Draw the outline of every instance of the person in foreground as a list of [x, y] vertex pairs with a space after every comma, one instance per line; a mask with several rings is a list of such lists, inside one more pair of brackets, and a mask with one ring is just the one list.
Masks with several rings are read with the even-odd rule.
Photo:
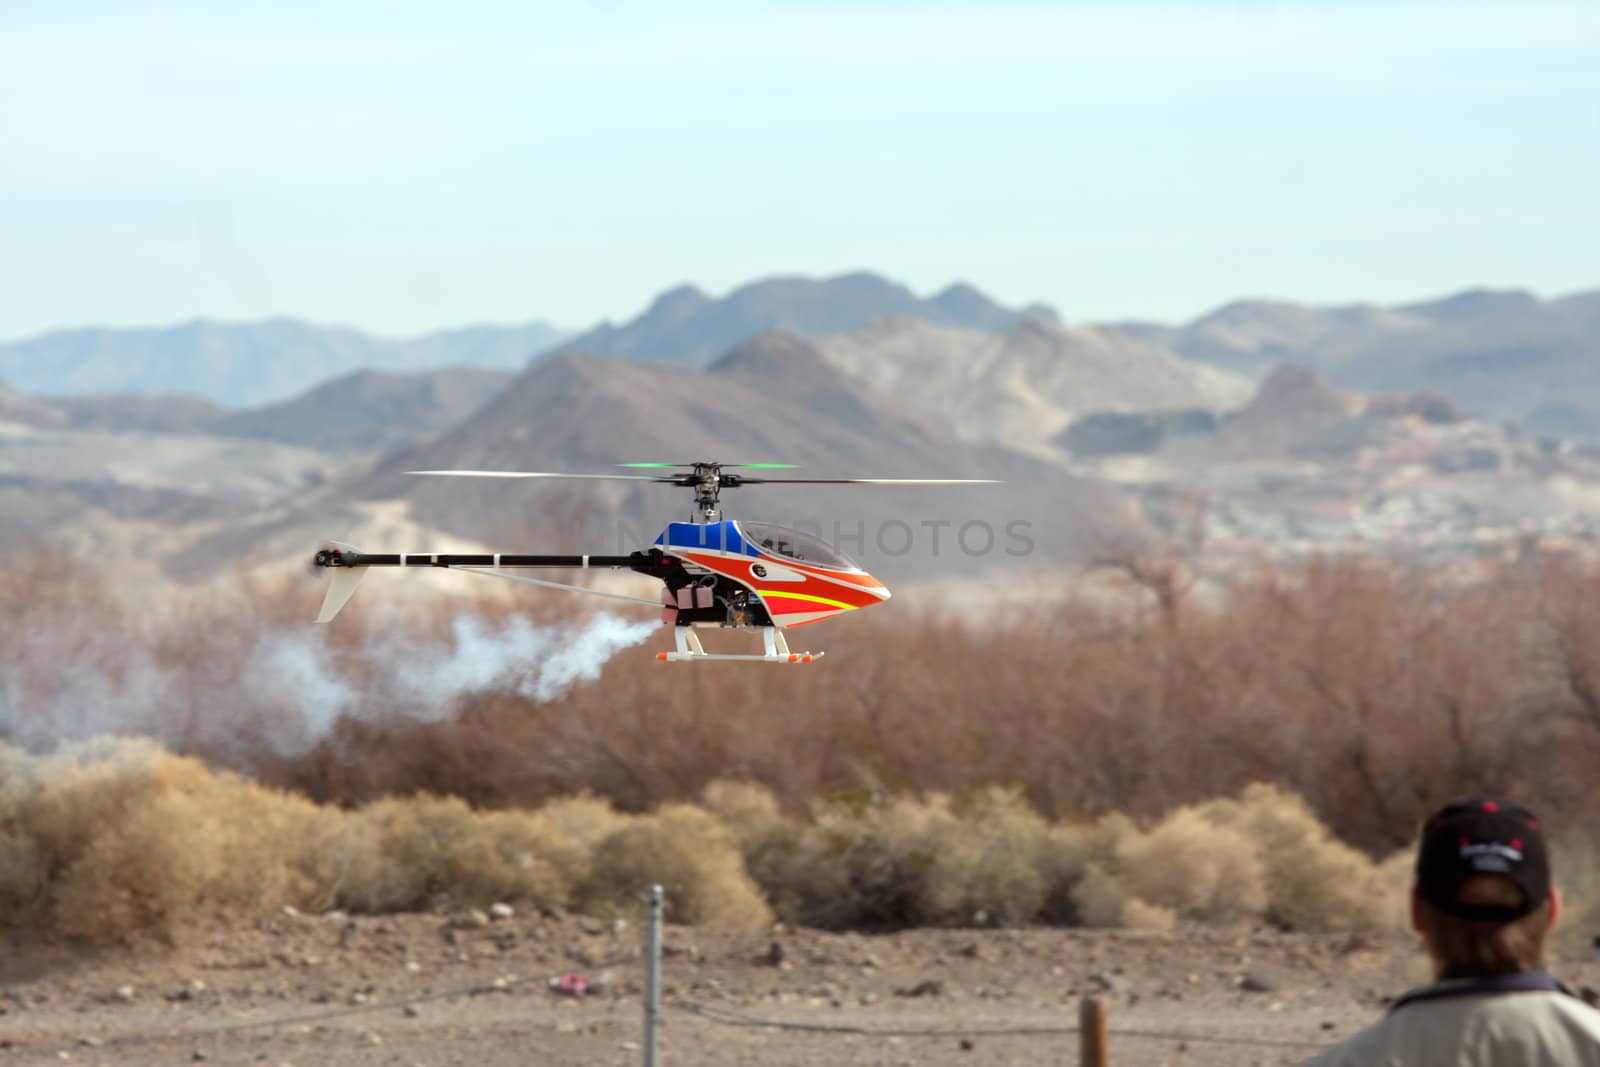
[[1560, 894], [1553, 888], [1543, 831], [1535, 815], [1520, 806], [1482, 795], [1453, 802], [1429, 817], [1422, 829], [1411, 901], [1411, 921], [1432, 961], [1436, 981], [1400, 996], [1383, 1019], [1306, 1061], [1307, 1067], [1467, 1067], [1567, 1067], [1600, 1066], [1600, 1013], [1568, 991], [1543, 970], [1544, 940], [1560, 913]]

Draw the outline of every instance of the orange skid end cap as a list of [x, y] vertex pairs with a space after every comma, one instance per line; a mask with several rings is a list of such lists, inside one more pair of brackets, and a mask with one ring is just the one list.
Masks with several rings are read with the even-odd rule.
[[656, 659], [659, 661], [666, 661], [668, 653], [664, 652], [658, 652], [656, 655]]

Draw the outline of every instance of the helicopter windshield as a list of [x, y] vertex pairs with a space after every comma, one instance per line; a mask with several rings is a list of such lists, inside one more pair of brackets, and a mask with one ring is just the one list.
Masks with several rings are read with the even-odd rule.
[[778, 556], [824, 568], [844, 570], [860, 570], [857, 565], [818, 537], [801, 531], [774, 525], [741, 521], [738, 526], [747, 542], [763, 550]]

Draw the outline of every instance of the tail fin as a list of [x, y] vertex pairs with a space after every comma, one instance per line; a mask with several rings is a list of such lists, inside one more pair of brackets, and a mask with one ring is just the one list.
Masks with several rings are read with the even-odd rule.
[[[368, 569], [364, 566], [334, 566], [332, 570], [331, 581], [316, 621], [320, 623], [327, 623], [333, 620], [353, 595]], [[359, 552], [354, 547], [340, 542], [331, 542], [340, 548], [355, 552]]]

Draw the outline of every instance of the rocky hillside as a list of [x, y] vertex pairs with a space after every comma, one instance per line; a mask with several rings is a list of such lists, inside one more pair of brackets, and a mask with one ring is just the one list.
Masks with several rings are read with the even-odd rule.
[[229, 436], [261, 439], [341, 451], [360, 451], [401, 447], [447, 430], [467, 417], [504, 389], [514, 376], [511, 372], [475, 367], [455, 367], [437, 371], [411, 374], [377, 371], [361, 371], [333, 380], [291, 400], [224, 416], [211, 425], [213, 432]]
[[[1060, 558], [1070, 555], [1081, 515], [1091, 510], [1108, 526], [1116, 523], [1115, 502], [1062, 467], [1001, 448], [964, 441], [936, 420], [904, 408], [831, 367], [814, 346], [792, 335], [769, 334], [736, 349], [705, 372], [565, 354], [533, 366], [479, 413], [438, 439], [391, 455], [352, 490], [365, 499], [405, 498], [417, 520], [467, 537], [510, 537], [548, 526], [551, 515], [581, 514], [586, 536], [605, 541], [593, 551], [613, 551], [654, 535], [667, 520], [688, 518], [691, 501], [684, 490], [644, 483], [522, 483], [416, 478], [403, 472], [414, 469], [546, 470], [603, 473], [629, 461], [778, 461], [798, 464], [797, 477], [940, 477], [1005, 479], [1004, 486], [959, 488], [755, 486], [728, 493], [723, 502], [727, 515], [812, 525], [852, 554], [896, 568], [969, 570], [994, 561], [1005, 546], [1002, 529], [1012, 520], [1030, 524], [1036, 550]], [[993, 545], [977, 526], [968, 532], [968, 552], [953, 544], [957, 526], [972, 521], [996, 531]]]
[[987, 333], [908, 318], [880, 318], [861, 330], [820, 339], [816, 346], [829, 363], [910, 408], [942, 420], [965, 439], [1053, 454], [1052, 438], [1077, 417], [1093, 412], [1178, 408], [1225, 409], [1243, 404], [1251, 394], [1251, 383], [1237, 375], [1181, 359], [1155, 345], [1104, 328], [1064, 326], [1049, 319], [1025, 316], [1001, 333]]
[[1279, 364], [1310, 366], [1341, 386], [1368, 392], [1431, 390], [1445, 394], [1467, 413], [1481, 418], [1518, 422], [1533, 434], [1600, 439], [1600, 290], [1544, 301], [1524, 291], [1473, 290], [1430, 302], [1388, 307], [1362, 305], [1323, 308], [1258, 301], [1232, 303], [1176, 331], [1144, 326], [1129, 329], [1186, 357], [1259, 379]]

